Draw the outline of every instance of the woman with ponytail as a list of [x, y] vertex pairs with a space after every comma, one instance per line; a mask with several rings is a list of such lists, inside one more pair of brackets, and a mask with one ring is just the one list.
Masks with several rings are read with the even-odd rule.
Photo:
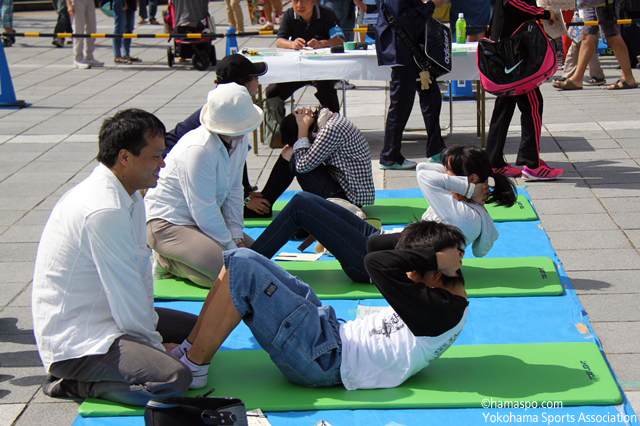
[[[472, 245], [473, 254], [477, 257], [484, 257], [491, 248], [498, 237], [498, 231], [483, 204], [488, 203], [495, 203], [500, 206], [511, 207], [516, 201], [515, 187], [512, 180], [500, 174], [493, 173], [489, 159], [485, 151], [476, 147], [456, 145], [446, 148], [441, 157], [441, 163], [420, 163], [417, 167], [417, 179], [422, 192], [430, 206], [422, 216], [423, 220], [443, 222], [459, 228], [465, 237], [467, 245]], [[493, 191], [489, 194], [488, 177], [493, 177], [495, 184]]]

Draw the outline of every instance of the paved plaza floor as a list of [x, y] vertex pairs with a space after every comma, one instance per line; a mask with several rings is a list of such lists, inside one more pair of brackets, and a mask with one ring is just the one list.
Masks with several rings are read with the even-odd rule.
[[[106, 67], [86, 70], [72, 69], [72, 47], [54, 48], [49, 38], [19, 38], [15, 46], [5, 49], [17, 97], [33, 104], [22, 110], [0, 109], [0, 425], [32, 425], [71, 424], [77, 413], [77, 403], [50, 399], [42, 394], [40, 386], [45, 374], [34, 343], [30, 306], [33, 266], [38, 240], [52, 207], [63, 193], [86, 177], [95, 165], [98, 130], [104, 118], [123, 108], [138, 107], [154, 113], [170, 128], [201, 106], [213, 85], [214, 73], [197, 71], [188, 66], [166, 66], [166, 39], [133, 39], [132, 53], [143, 61], [132, 65], [114, 65], [110, 40], [97, 39], [96, 58], [106, 63]], [[608, 359], [636, 412], [640, 411], [640, 234], [640, 90], [608, 91], [595, 87], [573, 92], [559, 92], [544, 83], [544, 108], [541, 149], [543, 159], [552, 165], [566, 168], [565, 176], [555, 181], [526, 183], [526, 189], [602, 344]], [[347, 91], [348, 117], [364, 132], [373, 152], [376, 189], [416, 188], [415, 171], [379, 171], [377, 158], [381, 149], [388, 98], [388, 83], [355, 80], [356, 89]], [[475, 135], [475, 102], [461, 101], [454, 102], [454, 129], [446, 144], [481, 144]], [[16, 12], [14, 27], [19, 31], [53, 32], [56, 16], [54, 12]], [[251, 181], [262, 187], [278, 153], [260, 144], [257, 155], [248, 154]], [[402, 152], [411, 160], [424, 160], [425, 134], [418, 131], [409, 133]], [[519, 116], [516, 112], [506, 148], [508, 158], [513, 162], [519, 141]], [[226, 31], [226, 14], [222, 0], [209, 3], [220, 33]], [[238, 38], [240, 47], [274, 46], [275, 36]], [[602, 60], [607, 79], [611, 83], [621, 75], [612, 57]], [[98, 12], [98, 33], [111, 33], [114, 21]], [[311, 90], [296, 95], [301, 104], [316, 104]], [[162, 32], [162, 26], [137, 26], [136, 33]], [[424, 127], [416, 108], [407, 127]], [[218, 57], [224, 56], [225, 40], [215, 41]], [[493, 107], [493, 97], [487, 97], [488, 120]], [[448, 107], [443, 107], [442, 124], [448, 122]], [[247, 24], [246, 30], [258, 29]]]

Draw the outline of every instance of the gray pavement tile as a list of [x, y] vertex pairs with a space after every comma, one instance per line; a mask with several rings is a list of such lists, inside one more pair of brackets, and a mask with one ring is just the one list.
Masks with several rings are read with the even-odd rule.
[[33, 273], [33, 264], [35, 257], [26, 261], [7, 261], [4, 259], [0, 258], [0, 283], [17, 283], [26, 284], [31, 281]]
[[[636, 339], [631, 338], [630, 332], [636, 327], [640, 325], [638, 322], [634, 323], [627, 320], [620, 322], [615, 321], [609, 322], [591, 322], [594, 330], [600, 341], [602, 342], [603, 348], [607, 353], [614, 354], [636, 354], [640, 355], [640, 341]], [[605, 303], [609, 301], [609, 297], [605, 297]], [[613, 309], [619, 305], [615, 305], [611, 307]]]
[[594, 184], [592, 188], [594, 193], [597, 197], [601, 199], [608, 198], [631, 197], [637, 197], [639, 194], [638, 190], [640, 190], [640, 182], [636, 182], [634, 183], [621, 183], [613, 185], [602, 185], [602, 186]]
[[582, 214], [601, 213], [605, 213], [605, 210], [600, 203], [596, 199], [586, 198], [567, 198], [563, 199], [558, 199], [536, 200], [534, 203], [536, 210], [545, 212], [545, 214], [550, 215], [559, 214], [563, 215], [579, 213]]
[[[583, 131], [585, 130], [572, 130], [561, 128], [556, 129], [558, 130], [552, 130], [550, 132], [554, 138], [562, 137], [563, 138], [580, 138], [589, 141], [597, 139], [611, 139], [612, 135], [601, 129], [597, 130]], [[562, 127], [558, 125], [554, 125], [554, 126]]]
[[626, 235], [621, 230], [593, 230], [551, 231], [547, 230], [548, 235], [555, 250], [588, 249], [622, 249], [633, 248], [630, 243]]
[[61, 185], [70, 179], [76, 171], [71, 169], [64, 171], [54, 171], [57, 169], [55, 162], [52, 166], [50, 170], [48, 166], [52, 163], [40, 163], [38, 168], [37, 162], [32, 162], [30, 165], [15, 173], [9, 178], [3, 181], [2, 186], [15, 186], [30, 185], [40, 187], [41, 184], [48, 184], [47, 187], [55, 189], [55, 185]]
[[43, 366], [39, 356], [35, 342], [35, 338], [32, 333], [29, 334], [0, 335], [0, 342], [2, 343], [3, 351], [0, 355], [0, 363], [3, 367], [3, 369], [13, 367], [30, 367]]
[[71, 425], [78, 415], [77, 411], [79, 403], [71, 401], [65, 401], [63, 402], [43, 403], [29, 404], [15, 424], [15, 426], [49, 426], [53, 424], [62, 425]]
[[611, 160], [622, 159], [626, 159], [630, 158], [629, 154], [625, 150], [621, 148], [615, 149], [596, 149], [592, 151], [572, 151], [566, 152], [567, 157], [573, 162], [588, 160], [598, 160], [604, 158]]
[[63, 194], [57, 194], [55, 195], [51, 195], [45, 198], [45, 199], [38, 203], [38, 205], [34, 207], [34, 210], [42, 210], [50, 212], [53, 208], [62, 195]]
[[25, 212], [21, 210], [4, 210], [0, 216], [0, 226], [8, 226], [13, 224], [19, 220], [19, 219], [25, 215]]
[[[15, 421], [18, 417], [26, 408], [26, 404], [2, 404], [0, 411], [0, 424], [5, 425], [13, 425]], [[1, 397], [1, 391], [0, 389], [0, 399]]]
[[35, 258], [37, 244], [33, 243], [0, 243], [0, 263], [11, 262], [26, 262], [33, 261]]
[[2, 404], [28, 403], [41, 386], [46, 377], [45, 368], [41, 365], [37, 367], [3, 367], [0, 373], [0, 396], [2, 396]]
[[576, 199], [583, 198], [593, 198], [594, 196], [590, 188], [583, 186], [570, 185], [565, 178], [561, 180], [551, 181], [546, 185], [539, 185], [538, 182], [531, 182], [531, 184], [526, 186], [527, 191], [531, 197], [537, 200], [550, 199], [559, 199], [572, 198]]
[[[627, 326], [626, 330], [628, 339], [630, 330], [634, 330], [640, 320], [640, 311], [637, 307], [637, 298], [634, 294], [631, 298], [629, 294], [601, 294], [597, 295], [591, 294], [582, 294], [578, 297], [590, 318], [592, 323], [611, 322], [626, 322]], [[591, 318], [591, 314], [595, 315], [596, 320]], [[629, 324], [629, 322], [636, 322], [636, 325]]]
[[[638, 390], [631, 391], [626, 389], [632, 387], [623, 387], [626, 396], [636, 415], [637, 417], [640, 412], [640, 391]], [[635, 386], [635, 389], [636, 388], [640, 387], [640, 386]]]
[[37, 225], [21, 226], [15, 225], [6, 231], [0, 234], [0, 243], [30, 243], [28, 242], [38, 243], [42, 234], [43, 229], [43, 225]]
[[577, 294], [593, 294], [593, 295], [618, 293], [635, 294], [640, 294], [640, 287], [637, 280], [638, 274], [638, 270], [613, 270], [611, 271], [568, 271], [568, 275]]
[[621, 146], [615, 139], [597, 139], [591, 140], [568, 138], [556, 138], [556, 142], [560, 145], [565, 152], [584, 152], [593, 151], [597, 149], [608, 149], [621, 148]]
[[586, 171], [580, 171], [580, 173], [588, 184], [593, 186], [608, 187], [617, 187], [620, 185], [625, 185], [631, 181], [640, 181], [640, 168], [636, 171], [623, 172], [605, 171], [587, 169]]
[[555, 250], [566, 271], [614, 270], [640, 270], [640, 256], [636, 250], [632, 249], [611, 249], [607, 250]]
[[630, 388], [638, 387], [637, 383], [640, 382], [640, 354], [613, 354], [607, 355], [607, 359], [614, 370], [617, 377], [622, 386], [625, 388], [632, 387]]
[[21, 226], [33, 226], [35, 225], [43, 227], [48, 219], [49, 217], [49, 212], [36, 210], [32, 210], [22, 216], [14, 225]]
[[[2, 313], [2, 317], [0, 317], [0, 341], [3, 342], [11, 341], [11, 335], [20, 335], [24, 334], [32, 336], [33, 332], [33, 327], [31, 309], [30, 307], [4, 307], [0, 312]], [[16, 342], [19, 343], [24, 341], [22, 339]]]
[[[36, 197], [40, 197], [41, 200], [53, 192], [60, 184], [59, 183], [43, 182], [36, 184], [28, 182], [16, 182], [11, 176], [0, 183], [0, 197], [13, 199], [25, 194], [29, 194], [29, 198]], [[15, 205], [10, 205], [11, 209], [13, 210], [17, 208]]]
[[[19, 293], [25, 289], [26, 283], [22, 282], [0, 282], [0, 307], [4, 307], [16, 297]], [[2, 321], [1, 317], [0, 321]]]
[[614, 220], [622, 229], [627, 230], [640, 229], [640, 216], [637, 212], [635, 213], [611, 213], [611, 215]]
[[[32, 284], [30, 279], [28, 283], [23, 289], [8, 305], [8, 307], [31, 307], [32, 289]], [[31, 262], [32, 264], [35, 262]]]
[[638, 230], [625, 230], [625, 233], [631, 241], [631, 242], [636, 248], [640, 248], [640, 229]]
[[631, 149], [636, 149], [640, 148], [640, 139], [636, 138], [626, 139], [628, 138], [616, 138], [616, 139], [620, 146], [624, 148]]
[[640, 211], [640, 192], [634, 197], [620, 197], [600, 198], [604, 206], [609, 212], [618, 213], [627, 213], [636, 212]]
[[617, 139], [626, 138], [631, 138], [638, 135], [638, 130], [636, 129], [623, 129], [619, 130], [613, 129], [607, 131], [610, 136]]

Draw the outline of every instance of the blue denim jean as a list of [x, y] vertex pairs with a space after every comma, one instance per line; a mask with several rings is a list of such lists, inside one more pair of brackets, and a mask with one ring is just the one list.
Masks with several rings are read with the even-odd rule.
[[378, 232], [375, 228], [349, 211], [316, 195], [302, 191], [294, 196], [253, 244], [252, 249], [265, 256], [271, 258], [295, 233], [299, 227], [303, 228], [318, 240], [340, 263], [345, 273], [353, 280], [359, 282], [371, 282], [362, 261], [367, 253], [367, 241], [370, 236]]
[[258, 342], [287, 379], [292, 383], [308, 387], [328, 387], [340, 384], [341, 346], [338, 323], [334, 309], [330, 306], [323, 306], [311, 288], [306, 284], [263, 256], [249, 249], [241, 248], [223, 252], [224, 262], [229, 274], [229, 281], [231, 300]]
[[[139, 14], [140, 18], [145, 20], [148, 18], [152, 20], [156, 19], [156, 15], [158, 7], [158, 0], [139, 0]], [[148, 15], [147, 12], [147, 4], [148, 6]]]
[[[113, 0], [112, 5], [115, 21], [114, 34], [119, 34], [132, 33], [134, 28], [135, 18], [135, 10], [123, 10], [124, 6], [124, 0]], [[114, 57], [130, 56], [131, 39], [115, 38], [113, 40], [113, 45]]]

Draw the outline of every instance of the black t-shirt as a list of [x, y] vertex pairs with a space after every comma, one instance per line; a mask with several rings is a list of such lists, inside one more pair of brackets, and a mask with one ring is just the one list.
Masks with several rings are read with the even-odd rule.
[[494, 9], [489, 32], [489, 38], [495, 41], [511, 36], [525, 21], [536, 19], [550, 19], [550, 12], [538, 7], [535, 0], [497, 0]]
[[314, 11], [311, 19], [308, 24], [302, 17], [294, 13], [293, 8], [288, 9], [283, 16], [278, 33], [277, 38], [283, 38], [289, 40], [294, 40], [298, 38], [302, 38], [306, 41], [313, 39], [322, 40], [326, 40], [330, 39], [330, 30], [338, 25], [338, 20], [334, 12], [330, 8], [315, 4]]
[[369, 254], [364, 259], [366, 269], [375, 284], [389, 304], [406, 324], [415, 336], [439, 336], [457, 325], [460, 321], [468, 304], [468, 300], [461, 296], [454, 295], [441, 288], [428, 287], [422, 283], [415, 283], [408, 278], [406, 273], [416, 269], [416, 265], [426, 265], [426, 269], [430, 271], [437, 271], [437, 260], [435, 251], [431, 248], [393, 250], [399, 234], [384, 234], [370, 237], [368, 241]]

